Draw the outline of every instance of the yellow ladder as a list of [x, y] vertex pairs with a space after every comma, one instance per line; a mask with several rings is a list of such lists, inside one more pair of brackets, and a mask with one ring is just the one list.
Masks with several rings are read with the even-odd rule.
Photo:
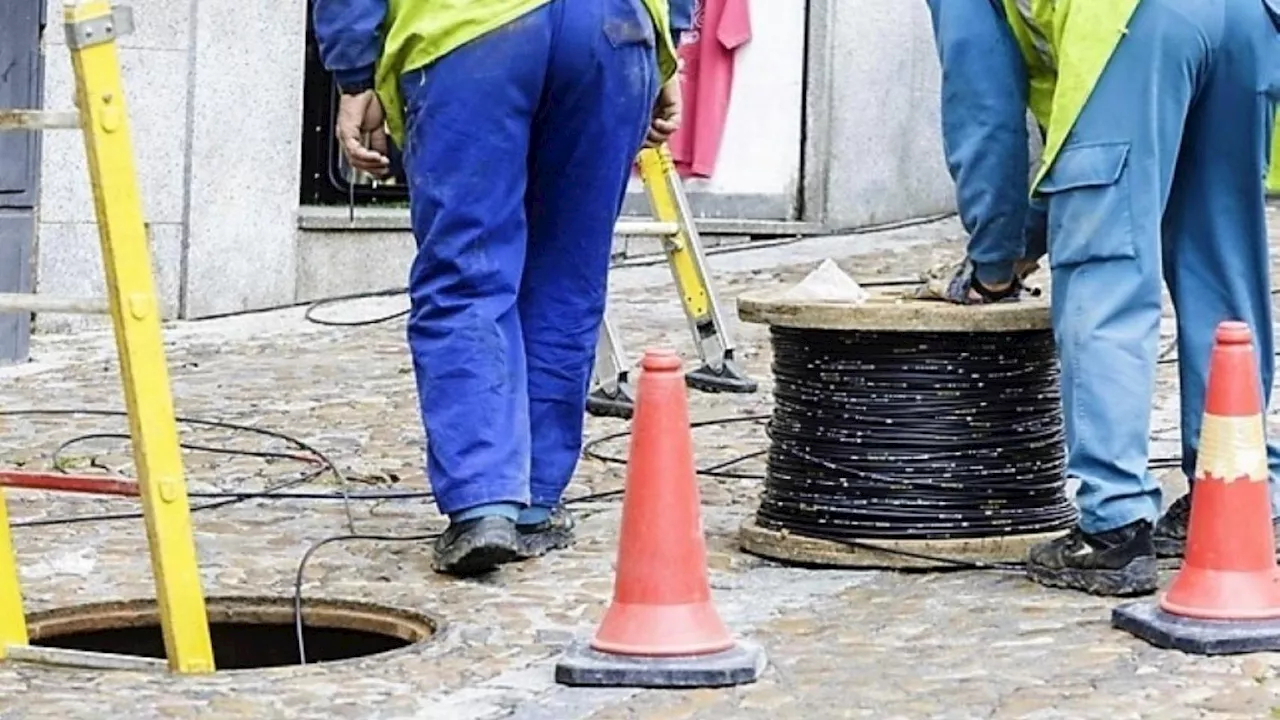
[[[655, 221], [620, 221], [615, 231], [622, 235], [659, 237], [702, 365], [685, 374], [686, 385], [702, 392], [749, 394], [756, 392], [759, 385], [740, 368], [734, 356], [736, 348], [716, 295], [694, 215], [668, 145], [655, 148], [643, 148], [636, 161]], [[600, 332], [586, 410], [591, 415], [629, 419], [634, 411], [634, 395], [629, 382], [630, 365], [626, 360], [620, 337], [606, 312]]]
[[[87, 313], [106, 311], [112, 316], [133, 447], [168, 667], [178, 673], [206, 673], [214, 671], [213, 653], [190, 518], [190, 512], [160, 324], [160, 316], [146, 236], [115, 38], [132, 32], [132, 13], [128, 7], [112, 8], [106, 0], [65, 1], [64, 26], [73, 64], [78, 112], [0, 111], [0, 130], [80, 129], [83, 133], [106, 277], [107, 303], [0, 293], [0, 311]], [[8, 516], [0, 486], [0, 659], [39, 658], [30, 648]]]

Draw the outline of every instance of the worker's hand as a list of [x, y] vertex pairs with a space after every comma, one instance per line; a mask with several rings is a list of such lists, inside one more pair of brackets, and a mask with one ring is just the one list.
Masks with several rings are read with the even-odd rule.
[[[388, 175], [390, 164], [387, 137], [384, 124], [385, 118], [384, 110], [374, 91], [370, 90], [352, 95], [343, 94], [340, 99], [336, 123], [337, 140], [352, 167], [377, 177]], [[364, 137], [367, 133], [368, 137], [367, 146]]]
[[655, 104], [651, 124], [645, 142], [646, 147], [655, 148], [661, 145], [680, 127], [682, 106], [680, 81], [678, 73], [661, 88], [659, 95]]

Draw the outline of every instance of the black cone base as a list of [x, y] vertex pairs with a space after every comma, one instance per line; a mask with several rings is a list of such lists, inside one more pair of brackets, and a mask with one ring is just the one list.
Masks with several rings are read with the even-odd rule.
[[556, 666], [555, 677], [557, 683], [576, 686], [652, 688], [703, 688], [741, 685], [756, 682], [767, 665], [767, 659], [763, 649], [750, 643], [740, 642], [729, 650], [708, 655], [663, 657], [613, 655], [593, 650], [588, 642], [578, 641], [570, 647]]
[[1119, 606], [1112, 611], [1112, 626], [1125, 631], [1157, 647], [1201, 655], [1226, 655], [1280, 650], [1280, 619], [1258, 620], [1205, 620], [1173, 615], [1162, 610], [1153, 602], [1136, 602]]

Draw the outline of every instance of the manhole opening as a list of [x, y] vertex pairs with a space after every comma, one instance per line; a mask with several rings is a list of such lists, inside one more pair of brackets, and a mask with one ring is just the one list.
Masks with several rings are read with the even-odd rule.
[[[303, 635], [308, 665], [374, 656], [425, 642], [438, 632], [438, 622], [427, 616], [365, 603], [309, 601], [303, 609], [304, 628]], [[80, 606], [35, 614], [28, 618], [32, 646], [130, 655], [162, 659], [166, 656], [155, 602], [131, 602]], [[292, 599], [218, 598], [206, 600], [216, 667], [219, 671], [257, 669], [298, 665], [300, 660]]]

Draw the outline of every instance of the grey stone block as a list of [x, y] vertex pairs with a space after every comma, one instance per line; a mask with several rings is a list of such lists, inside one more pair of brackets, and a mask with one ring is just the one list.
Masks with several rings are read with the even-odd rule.
[[410, 232], [385, 231], [349, 233], [329, 231], [298, 231], [298, 259], [297, 300], [304, 302], [354, 293], [380, 291], [406, 287], [416, 245]]

